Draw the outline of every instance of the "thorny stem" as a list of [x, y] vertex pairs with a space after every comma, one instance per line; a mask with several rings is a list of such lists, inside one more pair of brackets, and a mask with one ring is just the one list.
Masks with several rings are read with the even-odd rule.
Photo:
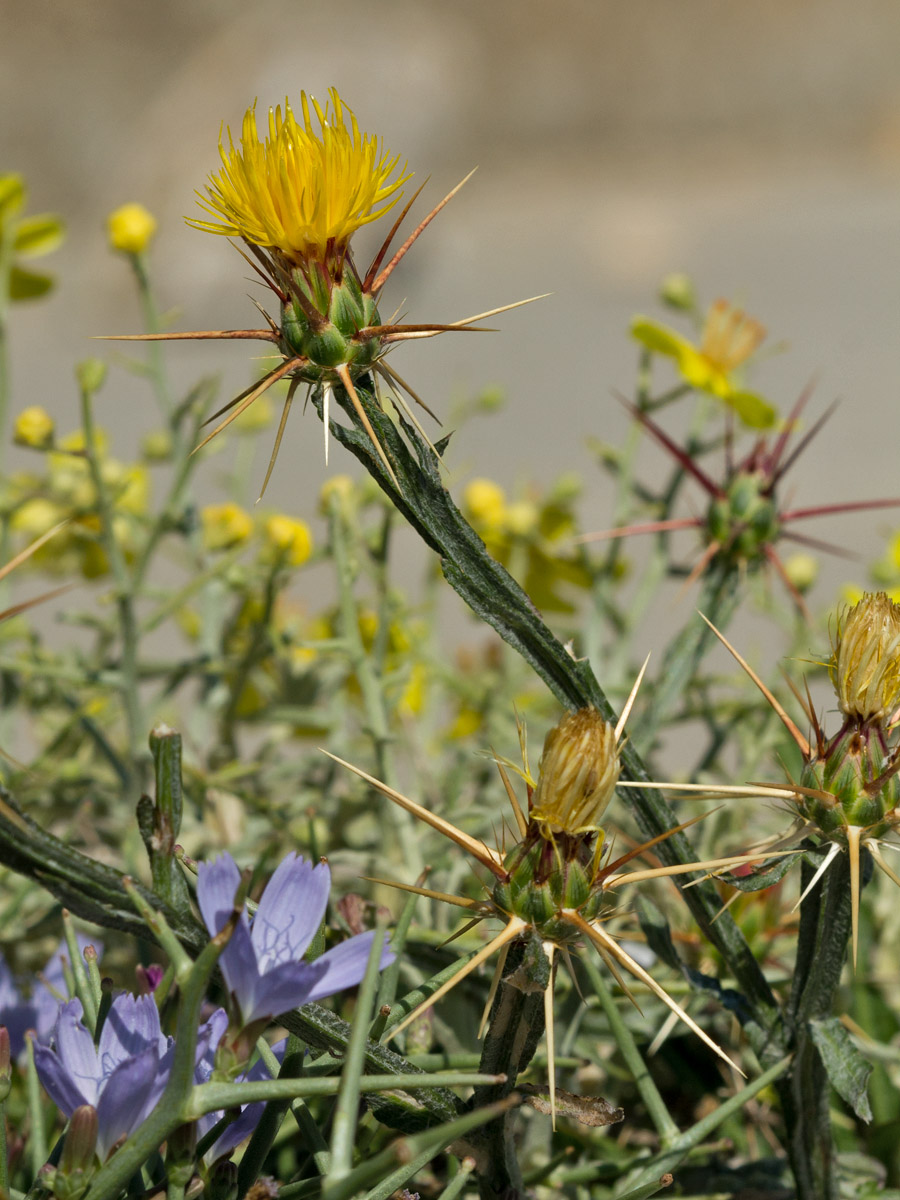
[[[479, 1067], [483, 1074], [506, 1074], [506, 1083], [475, 1088], [471, 1102], [473, 1110], [503, 1099], [513, 1091], [517, 1078], [529, 1065], [545, 1028], [543, 991], [549, 980], [535, 978], [535, 970], [540, 971], [540, 963], [529, 962], [533, 944], [516, 941], [511, 946], [505, 962], [502, 979], [493, 1003]], [[513, 1114], [508, 1110], [468, 1138], [469, 1151], [475, 1160], [481, 1200], [517, 1200], [525, 1194], [516, 1149], [513, 1143]], [[542, 965], [549, 971], [545, 957]]]
[[[810, 1022], [831, 1015], [847, 951], [851, 927], [851, 893], [848, 855], [842, 852], [802, 904], [795, 975], [786, 1014], [795, 1055], [790, 1071], [779, 1081], [778, 1088], [787, 1134], [787, 1150], [797, 1187], [797, 1200], [837, 1200], [839, 1189], [836, 1148], [833, 1141], [829, 1111], [831, 1091], [824, 1063], [811, 1035]], [[801, 889], [809, 884], [815, 868], [804, 859], [802, 866]]]

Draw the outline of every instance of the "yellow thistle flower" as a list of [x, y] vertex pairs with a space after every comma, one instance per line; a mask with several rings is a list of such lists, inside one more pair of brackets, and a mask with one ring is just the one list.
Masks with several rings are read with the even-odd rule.
[[349, 243], [357, 229], [383, 216], [396, 204], [409, 173], [396, 156], [385, 154], [376, 138], [361, 133], [354, 115], [333, 88], [325, 109], [301, 92], [302, 121], [298, 121], [288, 103], [270, 112], [267, 139], [259, 139], [254, 105], [245, 114], [240, 145], [236, 147], [229, 131], [227, 151], [220, 137], [221, 170], [210, 176], [206, 195], [197, 192], [200, 205], [214, 220], [188, 220], [199, 230], [243, 239], [249, 253], [244, 255], [274, 293], [280, 307], [278, 320], [264, 312], [267, 328], [133, 335], [114, 340], [247, 339], [271, 343], [277, 360], [262, 378], [215, 414], [222, 418], [200, 445], [206, 445], [283, 378], [289, 385], [262, 492], [268, 484], [296, 389], [302, 384], [316, 391], [324, 427], [327, 464], [331, 400], [335, 397], [370, 438], [387, 480], [399, 491], [398, 477], [354, 384], [372, 372], [390, 388], [393, 401], [427, 444], [432, 445], [404, 394], [430, 412], [425, 403], [384, 359], [398, 342], [473, 328], [483, 319], [531, 301], [521, 301], [446, 324], [383, 323], [378, 306], [385, 283], [429, 223], [470, 177], [463, 180], [424, 218], [396, 251], [387, 253], [413, 201], [406, 205], [366, 271], [356, 270]]
[[231, 548], [245, 541], [251, 536], [253, 529], [253, 518], [241, 507], [232, 501], [220, 504], [203, 507], [200, 513], [204, 545], [211, 550], [219, 550]]
[[269, 111], [268, 136], [263, 143], [257, 133], [255, 102], [244, 115], [240, 148], [235, 147], [229, 128], [227, 152], [220, 137], [219, 150], [224, 169], [209, 176], [208, 199], [197, 193], [200, 206], [219, 220], [210, 221], [190, 220], [189, 224], [207, 232], [239, 237], [277, 253], [296, 265], [342, 255], [356, 229], [386, 214], [399, 199], [399, 190], [410, 177], [404, 166], [393, 181], [400, 157], [386, 155], [375, 138], [360, 133], [355, 116], [332, 87], [324, 111], [315, 99], [310, 100], [319, 130], [311, 117], [309, 98], [301, 91], [302, 124], [297, 121], [287, 99], [283, 117], [280, 106]]
[[892, 713], [900, 700], [900, 605], [893, 603], [883, 591], [876, 594], [866, 593], [854, 607], [843, 612], [838, 620], [833, 657], [829, 669], [842, 712], [861, 721], [880, 720]]
[[52, 445], [55, 428], [55, 424], [53, 420], [42, 406], [30, 406], [19, 413], [14, 425], [14, 439], [16, 443], [33, 448], [42, 449]]
[[298, 566], [307, 561], [312, 553], [313, 543], [311, 531], [305, 522], [277, 513], [266, 520], [263, 531], [269, 557], [273, 557], [291, 566]]
[[136, 203], [128, 203], [111, 212], [107, 219], [107, 231], [109, 243], [112, 249], [123, 253], [135, 255], [142, 253], [146, 250], [157, 228], [157, 221], [143, 205]]

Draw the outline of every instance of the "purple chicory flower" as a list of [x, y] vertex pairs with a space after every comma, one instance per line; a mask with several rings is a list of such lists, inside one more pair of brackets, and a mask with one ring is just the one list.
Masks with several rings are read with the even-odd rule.
[[[241, 1105], [241, 1115], [233, 1121], [207, 1151], [204, 1157], [208, 1165], [223, 1157], [230, 1155], [255, 1129], [261, 1118], [265, 1105], [264, 1100]], [[212, 1014], [208, 1024], [211, 1031], [204, 1054], [198, 1059], [194, 1075], [195, 1085], [209, 1082], [215, 1067], [216, 1050], [228, 1024], [228, 1016], [222, 1008]], [[237, 1077], [235, 1082], [264, 1080], [271, 1078], [271, 1074], [263, 1059], [259, 1058], [250, 1069]], [[225, 1112], [218, 1110], [206, 1114], [197, 1121], [197, 1140], [201, 1140], [222, 1118]], [[280, 1063], [284, 1055], [287, 1042], [284, 1038], [272, 1047], [273, 1052]]]
[[[228, 988], [238, 1008], [242, 1027], [356, 985], [364, 974], [374, 935], [371, 931], [351, 937], [310, 963], [302, 958], [318, 930], [325, 913], [330, 887], [330, 872], [326, 863], [314, 864], [291, 852], [280, 864], [266, 886], [252, 921], [244, 911], [219, 961]], [[240, 882], [240, 871], [229, 854], [224, 853], [212, 862], [198, 865], [197, 897], [202, 916], [211, 935], [217, 934], [229, 919]], [[386, 945], [381, 954], [381, 970], [394, 960], [394, 955]]]
[[41, 1083], [55, 1104], [67, 1118], [80, 1105], [90, 1105], [97, 1110], [99, 1131], [97, 1149], [103, 1160], [118, 1140], [136, 1130], [155, 1107], [168, 1081], [174, 1053], [174, 1041], [161, 1033], [158, 1010], [152, 997], [135, 997], [125, 992], [114, 999], [105, 1020], [97, 1047], [81, 1019], [84, 1009], [77, 998], [60, 1005], [51, 1047], [39, 1044], [34, 1045], [35, 1064]]

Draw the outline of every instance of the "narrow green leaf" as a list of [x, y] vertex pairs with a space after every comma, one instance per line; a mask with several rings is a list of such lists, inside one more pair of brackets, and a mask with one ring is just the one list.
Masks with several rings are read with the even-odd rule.
[[53, 214], [41, 214], [31, 217], [25, 218], [16, 224], [13, 244], [15, 251], [24, 257], [40, 257], [53, 251], [61, 244], [65, 236], [65, 226], [61, 219]]
[[54, 279], [50, 276], [28, 271], [13, 265], [10, 272], [10, 298], [14, 301], [18, 301], [39, 298], [51, 290], [54, 285]]
[[872, 1071], [872, 1064], [866, 1060], [856, 1046], [838, 1017], [831, 1017], [809, 1021], [810, 1034], [820, 1054], [830, 1081], [838, 1093], [861, 1120], [868, 1122], [872, 1120], [872, 1112], [867, 1093], [869, 1077]]

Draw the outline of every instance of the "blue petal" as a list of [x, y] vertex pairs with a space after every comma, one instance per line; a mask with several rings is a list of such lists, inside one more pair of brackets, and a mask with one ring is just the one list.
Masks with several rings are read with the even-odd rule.
[[[306, 1003], [326, 997], [360, 982], [365, 972], [374, 937], [374, 931], [368, 931], [347, 939], [315, 960], [313, 965], [326, 968], [320, 979], [314, 984], [306, 998]], [[386, 943], [382, 950], [379, 970], [383, 969], [395, 960], [395, 955]]]
[[80, 1000], [74, 999], [60, 1006], [54, 1033], [54, 1042], [59, 1061], [77, 1090], [85, 1098], [79, 1102], [96, 1106], [98, 1093], [103, 1075], [101, 1062], [91, 1036], [81, 1020], [83, 1010]]
[[47, 1046], [35, 1043], [33, 1049], [36, 1070], [42, 1086], [53, 1102], [67, 1119], [77, 1107], [96, 1102], [96, 1085], [94, 1081], [83, 1090], [89, 1091], [89, 1098], [84, 1092], [56, 1053]]
[[154, 1046], [146, 1049], [140, 1054], [120, 1063], [107, 1079], [97, 1105], [98, 1123], [98, 1150], [102, 1160], [122, 1135], [129, 1135], [139, 1127], [156, 1106], [165, 1088], [171, 1066], [171, 1054], [165, 1055], [167, 1062], [162, 1062], [158, 1048]]
[[[229, 1154], [246, 1138], [252, 1133], [260, 1121], [265, 1105], [264, 1100], [241, 1106], [241, 1114], [222, 1134], [205, 1156], [209, 1164]], [[263, 1059], [259, 1058], [249, 1071], [237, 1078], [236, 1082], [266, 1080], [272, 1077]], [[272, 1051], [280, 1063], [283, 1059], [286, 1047], [286, 1038], [272, 1046]], [[220, 1111], [215, 1115], [217, 1120], [224, 1114]]]
[[[198, 863], [197, 901], [207, 928], [213, 936], [223, 929], [233, 910], [235, 897], [240, 881], [240, 872], [230, 855], [226, 851], [211, 863]], [[233, 934], [220, 959], [219, 964], [229, 990], [234, 994], [242, 1014], [251, 1006], [259, 971], [246, 913], [242, 912]]]
[[318, 963], [300, 962], [282, 963], [259, 978], [251, 1007], [240, 1010], [244, 1025], [265, 1017], [272, 1017], [306, 1003], [322, 972]]
[[299, 858], [292, 852], [281, 862], [266, 886], [253, 919], [251, 936], [260, 971], [263, 975], [275, 965], [300, 960], [317, 932], [326, 910], [331, 880], [328, 866], [321, 863], [315, 866], [306, 859]]
[[153, 996], [136, 997], [128, 993], [122, 993], [114, 999], [103, 1026], [98, 1045], [98, 1051], [104, 1078], [109, 1076], [118, 1065], [152, 1047], [159, 1054], [164, 1053], [167, 1043], [166, 1038], [161, 1033], [158, 1010]]

